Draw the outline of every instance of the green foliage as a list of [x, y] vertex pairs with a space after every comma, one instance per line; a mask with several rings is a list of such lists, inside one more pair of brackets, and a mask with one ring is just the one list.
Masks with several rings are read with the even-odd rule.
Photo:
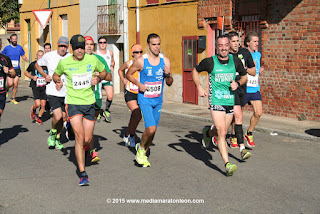
[[19, 5], [17, 0], [0, 0], [0, 25], [1, 27], [5, 27], [5, 25], [13, 19], [17, 23], [19, 23], [20, 16], [19, 11]]

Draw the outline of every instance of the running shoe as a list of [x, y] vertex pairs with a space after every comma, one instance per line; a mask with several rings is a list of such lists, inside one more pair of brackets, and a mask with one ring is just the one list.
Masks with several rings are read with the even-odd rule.
[[231, 142], [230, 147], [233, 148], [238, 148], [239, 147], [237, 142], [237, 138], [234, 136], [231, 137]]
[[210, 127], [204, 127], [202, 131], [203, 136], [202, 140], [202, 144], [203, 148], [208, 148], [211, 141], [212, 141], [211, 138], [212, 137], [207, 136], [207, 133], [210, 129]]
[[131, 147], [135, 147], [135, 136], [130, 136], [129, 134], [129, 142]]
[[141, 149], [140, 147], [140, 143], [136, 144], [135, 148], [137, 152], [136, 153], [135, 159], [139, 165], [144, 166], [144, 159], [145, 153], [145, 149]]
[[62, 149], [65, 147], [61, 144], [60, 139], [61, 138], [57, 138], [56, 137], [55, 142], [56, 149]]
[[38, 125], [42, 125], [43, 123], [43, 122], [39, 117], [38, 119], [37, 117], [36, 122]]
[[85, 172], [83, 173], [82, 173], [80, 178], [79, 185], [80, 186], [89, 186], [88, 176]]
[[123, 138], [123, 142], [124, 142], [126, 147], [129, 147], [130, 146], [129, 137], [130, 136], [126, 137], [124, 134]]
[[101, 117], [100, 113], [97, 117], [96, 121], [99, 122], [100, 122], [101, 118]]
[[34, 110], [32, 105], [31, 110], [30, 117], [32, 120], [33, 122], [36, 118], [36, 115]]
[[105, 110], [104, 112], [103, 110], [103, 115], [107, 123], [108, 121], [110, 124], [111, 120], [111, 115], [109, 111]]
[[17, 104], [19, 103], [15, 100], [17, 99], [12, 98], [11, 101], [13, 104]]
[[237, 170], [237, 166], [236, 165], [229, 162], [228, 162], [226, 166], [226, 175], [228, 176], [232, 176], [235, 171]]
[[143, 167], [150, 167], [151, 166], [149, 160], [148, 162], [148, 157], [145, 155], [143, 158]]
[[100, 161], [100, 158], [98, 156], [98, 152], [94, 151], [96, 150], [92, 150], [90, 151], [91, 159], [91, 163], [96, 163]]
[[253, 135], [252, 132], [247, 131], [245, 135], [245, 140], [246, 138], [248, 147], [255, 147], [255, 143], [253, 139]]
[[8, 92], [6, 92], [6, 99], [8, 96]]
[[53, 134], [52, 129], [49, 134], [48, 141], [49, 148], [50, 147], [54, 147], [55, 145], [56, 137], [57, 133], [55, 131]]
[[245, 149], [241, 149], [243, 150], [240, 152], [242, 160], [246, 160], [252, 156], [252, 154]]
[[215, 147], [218, 147], [218, 144], [217, 146], [218, 142], [216, 136], [215, 136], [213, 137], [212, 138], [212, 142]]

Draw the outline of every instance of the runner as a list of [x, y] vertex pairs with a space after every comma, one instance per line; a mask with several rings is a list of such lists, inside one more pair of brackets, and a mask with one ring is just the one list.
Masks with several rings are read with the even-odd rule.
[[51, 44], [49, 43], [45, 43], [44, 46], [44, 53], [52, 52], [51, 51]]
[[[133, 63], [136, 60], [142, 55], [143, 51], [143, 50], [141, 46], [142, 45], [136, 44], [131, 47], [131, 49], [133, 60], [128, 61], [126, 62], [119, 68], [118, 73], [122, 82], [124, 83], [126, 89], [125, 90], [125, 100], [127, 104], [128, 107], [132, 113], [131, 114], [130, 120], [125, 135], [123, 136], [123, 140], [125, 144], [125, 146], [128, 146], [135, 147], [135, 139], [136, 129], [142, 117], [140, 108], [139, 107], [137, 100], [139, 91], [137, 86], [127, 80], [124, 76], [125, 70], [129, 68]], [[133, 76], [138, 82], [139, 80], [139, 72], [137, 72], [133, 74]]]
[[[35, 103], [31, 106], [31, 110], [30, 117], [33, 122], [35, 119], [37, 124], [41, 125], [43, 124], [42, 117], [45, 110], [46, 102], [47, 98], [46, 93], [46, 82], [44, 77], [40, 74], [39, 74], [35, 68], [35, 64], [37, 60], [41, 59], [44, 54], [43, 50], [39, 50], [36, 55], [36, 61], [32, 62], [28, 67], [24, 74], [31, 79], [29, 87], [30, 86], [32, 89], [33, 95]], [[36, 111], [39, 106], [40, 110], [38, 116], [36, 116]], [[43, 69], [45, 73], [47, 73], [47, 69], [44, 65], [42, 68]]]
[[256, 75], [254, 76], [248, 75], [247, 86], [247, 93], [246, 97], [245, 104], [249, 103], [253, 106], [254, 112], [250, 120], [250, 124], [248, 129], [245, 134], [245, 137], [247, 141], [247, 145], [250, 147], [255, 147], [255, 143], [253, 139], [253, 135], [252, 133], [260, 118], [262, 114], [262, 100], [260, 92], [259, 77], [260, 74], [263, 74], [264, 70], [264, 68], [261, 64], [260, 59], [261, 61], [261, 54], [258, 50], [259, 44], [259, 35], [255, 32], [250, 32], [246, 35], [244, 43], [247, 48], [250, 52], [255, 63], [256, 67]]
[[[141, 143], [136, 144], [136, 160], [138, 164], [144, 167], [151, 167], [146, 154], [153, 140], [160, 118], [163, 99], [163, 92], [164, 78], [168, 86], [172, 86], [173, 80], [171, 73], [171, 67], [169, 59], [160, 54], [160, 37], [156, 34], [149, 34], [147, 40], [147, 44], [150, 51], [136, 60], [127, 72], [126, 77], [129, 81], [138, 86], [139, 90], [138, 101], [145, 123], [145, 130], [142, 136]], [[134, 79], [133, 74], [138, 71], [139, 71], [140, 80]]]
[[[61, 36], [58, 41], [58, 48], [56, 51], [52, 51], [48, 53], [44, 54], [44, 56], [35, 63], [35, 68], [46, 80], [46, 82], [50, 82], [46, 86], [46, 92], [50, 106], [53, 111], [52, 124], [52, 128], [49, 133], [48, 142], [49, 148], [63, 149], [64, 147], [60, 142], [60, 135], [63, 129], [63, 121], [66, 121], [66, 117], [64, 105], [64, 101], [66, 94], [66, 88], [64, 85], [60, 91], [57, 91], [56, 86], [52, 79], [55, 70], [60, 60], [72, 55], [66, 51], [69, 45], [69, 41], [67, 37]], [[44, 72], [41, 66], [46, 66], [48, 69], [48, 75]], [[61, 81], [65, 82], [65, 76], [63, 76]]]
[[[95, 98], [93, 88], [91, 85], [95, 85], [105, 78], [107, 74], [105, 67], [97, 58], [97, 57], [85, 54], [85, 38], [81, 35], [75, 35], [71, 38], [70, 42], [73, 51], [73, 55], [60, 61], [53, 76], [53, 79], [56, 84], [57, 90], [60, 90], [63, 86], [61, 75], [65, 74], [67, 78], [67, 82], [66, 111], [74, 131], [76, 137], [75, 142], [75, 153], [80, 174], [80, 179], [79, 186], [85, 186], [89, 185], [88, 176], [85, 171], [85, 161], [84, 144], [89, 144], [92, 140], [95, 121]], [[99, 71], [99, 76], [96, 75], [95, 71]]]
[[[94, 53], [103, 57], [107, 63], [112, 73], [113, 73], [114, 69], [115, 63], [113, 55], [113, 52], [109, 50], [107, 50], [107, 44], [108, 46], [107, 40], [107, 36], [102, 36], [98, 39], [98, 43], [99, 49]], [[102, 85], [105, 90], [107, 95], [105, 111], [101, 110], [101, 116], [103, 116], [105, 118], [106, 122], [111, 122], [111, 118], [110, 109], [109, 111], [113, 98], [113, 82], [111, 81], [102, 80]]]
[[[231, 176], [237, 170], [237, 166], [229, 162], [228, 151], [226, 140], [227, 129], [229, 128], [233, 117], [234, 95], [234, 91], [241, 85], [245, 84], [246, 80], [245, 78], [246, 72], [241, 62], [237, 57], [233, 57], [229, 52], [230, 45], [228, 36], [222, 35], [216, 39], [217, 55], [205, 59], [200, 62], [200, 64], [193, 69], [192, 74], [193, 80], [198, 90], [199, 96], [203, 97], [208, 96], [210, 107], [211, 115], [214, 125], [210, 128], [205, 127], [203, 130], [203, 140], [206, 143], [210, 142], [213, 136], [217, 136], [218, 140], [217, 145], [225, 165], [227, 176]], [[199, 75], [201, 71], [207, 71], [209, 75], [209, 96], [200, 84]], [[245, 160], [252, 155], [244, 149], [241, 151], [241, 157]], [[239, 81], [235, 82], [236, 71], [242, 76]]]
[[16, 75], [15, 78], [13, 78], [7, 77], [8, 87], [8, 91], [10, 87], [13, 85], [11, 102], [15, 104], [19, 104], [18, 103], [15, 98], [17, 93], [19, 80], [21, 76], [20, 61], [20, 56], [25, 62], [29, 62], [28, 58], [25, 56], [25, 52], [21, 46], [17, 44], [17, 38], [18, 40], [17, 34], [12, 34], [10, 37], [11, 46], [10, 44], [3, 49], [2, 54], [6, 55], [11, 59], [13, 67], [14, 67]]
[[[1, 121], [1, 116], [4, 110], [6, 102], [6, 94], [7, 90], [6, 85], [6, 80], [8, 76], [12, 78], [16, 77], [15, 76], [15, 70], [12, 65], [11, 61], [9, 57], [4, 55], [0, 53], [0, 119]], [[0, 51], [1, 49], [1, 45], [2, 45], [0, 41]]]
[[[106, 62], [103, 57], [99, 56], [100, 55], [93, 54], [94, 46], [94, 42], [93, 38], [89, 36], [85, 36], [85, 53], [89, 55], [93, 55], [95, 56], [103, 63], [108, 74], [107, 74], [106, 78], [111, 79], [112, 79], [111, 72]], [[95, 101], [95, 119], [97, 122], [97, 119], [100, 115], [100, 111], [102, 107], [102, 90], [101, 92], [102, 87], [102, 83], [101, 82], [96, 85], [94, 91], [96, 103]], [[93, 135], [92, 140], [88, 146], [86, 145], [84, 146], [85, 152], [90, 151], [91, 161], [93, 164], [101, 160], [98, 156], [98, 152], [94, 150], [94, 137]]]
[[[240, 151], [245, 148], [243, 136], [242, 119], [243, 119], [242, 108], [244, 105], [246, 94], [246, 84], [243, 84], [234, 91], [235, 98], [234, 113], [234, 118], [232, 124], [231, 144], [231, 148], [238, 148], [240, 145]], [[239, 46], [239, 37], [237, 32], [233, 31], [228, 33], [230, 41], [230, 53], [234, 57], [238, 57], [242, 62], [248, 74], [255, 76], [255, 65], [251, 56], [250, 52], [246, 49]], [[237, 72], [236, 81], [239, 81], [240, 76]]]

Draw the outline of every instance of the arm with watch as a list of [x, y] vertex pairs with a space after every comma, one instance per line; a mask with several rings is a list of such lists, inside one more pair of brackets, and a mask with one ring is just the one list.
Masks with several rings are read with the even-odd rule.
[[164, 57], [164, 64], [165, 62], [164, 71], [164, 77], [166, 81], [166, 84], [169, 86], [171, 86], [173, 82], [173, 78], [171, 74], [171, 67], [170, 60], [166, 57]]

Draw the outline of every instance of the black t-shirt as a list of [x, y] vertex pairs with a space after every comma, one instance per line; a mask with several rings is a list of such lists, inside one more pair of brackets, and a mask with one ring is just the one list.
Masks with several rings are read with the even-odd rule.
[[[28, 66], [27, 71], [33, 76], [37, 76], [42, 77], [42, 75], [40, 73], [39, 74], [35, 68], [35, 63], [38, 61], [34, 61]], [[35, 88], [36, 86], [36, 82], [32, 79], [31, 79], [29, 87]], [[43, 69], [46, 74], [47, 72], [47, 67], [45, 66], [41, 66]], [[43, 87], [45, 87], [44, 85]]]
[[[210, 57], [202, 60], [199, 65], [196, 66], [196, 70], [199, 72], [206, 71], [209, 73], [211, 73], [214, 67], [214, 62], [212, 57]], [[244, 68], [242, 63], [239, 58], [235, 57], [233, 57], [236, 71], [241, 76], [243, 76], [247, 74], [245, 68]], [[229, 60], [220, 60], [218, 57], [219, 62], [222, 64], [228, 64]]]
[[4, 73], [3, 65], [4, 66], [8, 67], [8, 69], [12, 69], [13, 68], [12, 63], [9, 57], [0, 53], [0, 93], [8, 92], [7, 91], [6, 86], [6, 79], [7, 75], [8, 74]]

